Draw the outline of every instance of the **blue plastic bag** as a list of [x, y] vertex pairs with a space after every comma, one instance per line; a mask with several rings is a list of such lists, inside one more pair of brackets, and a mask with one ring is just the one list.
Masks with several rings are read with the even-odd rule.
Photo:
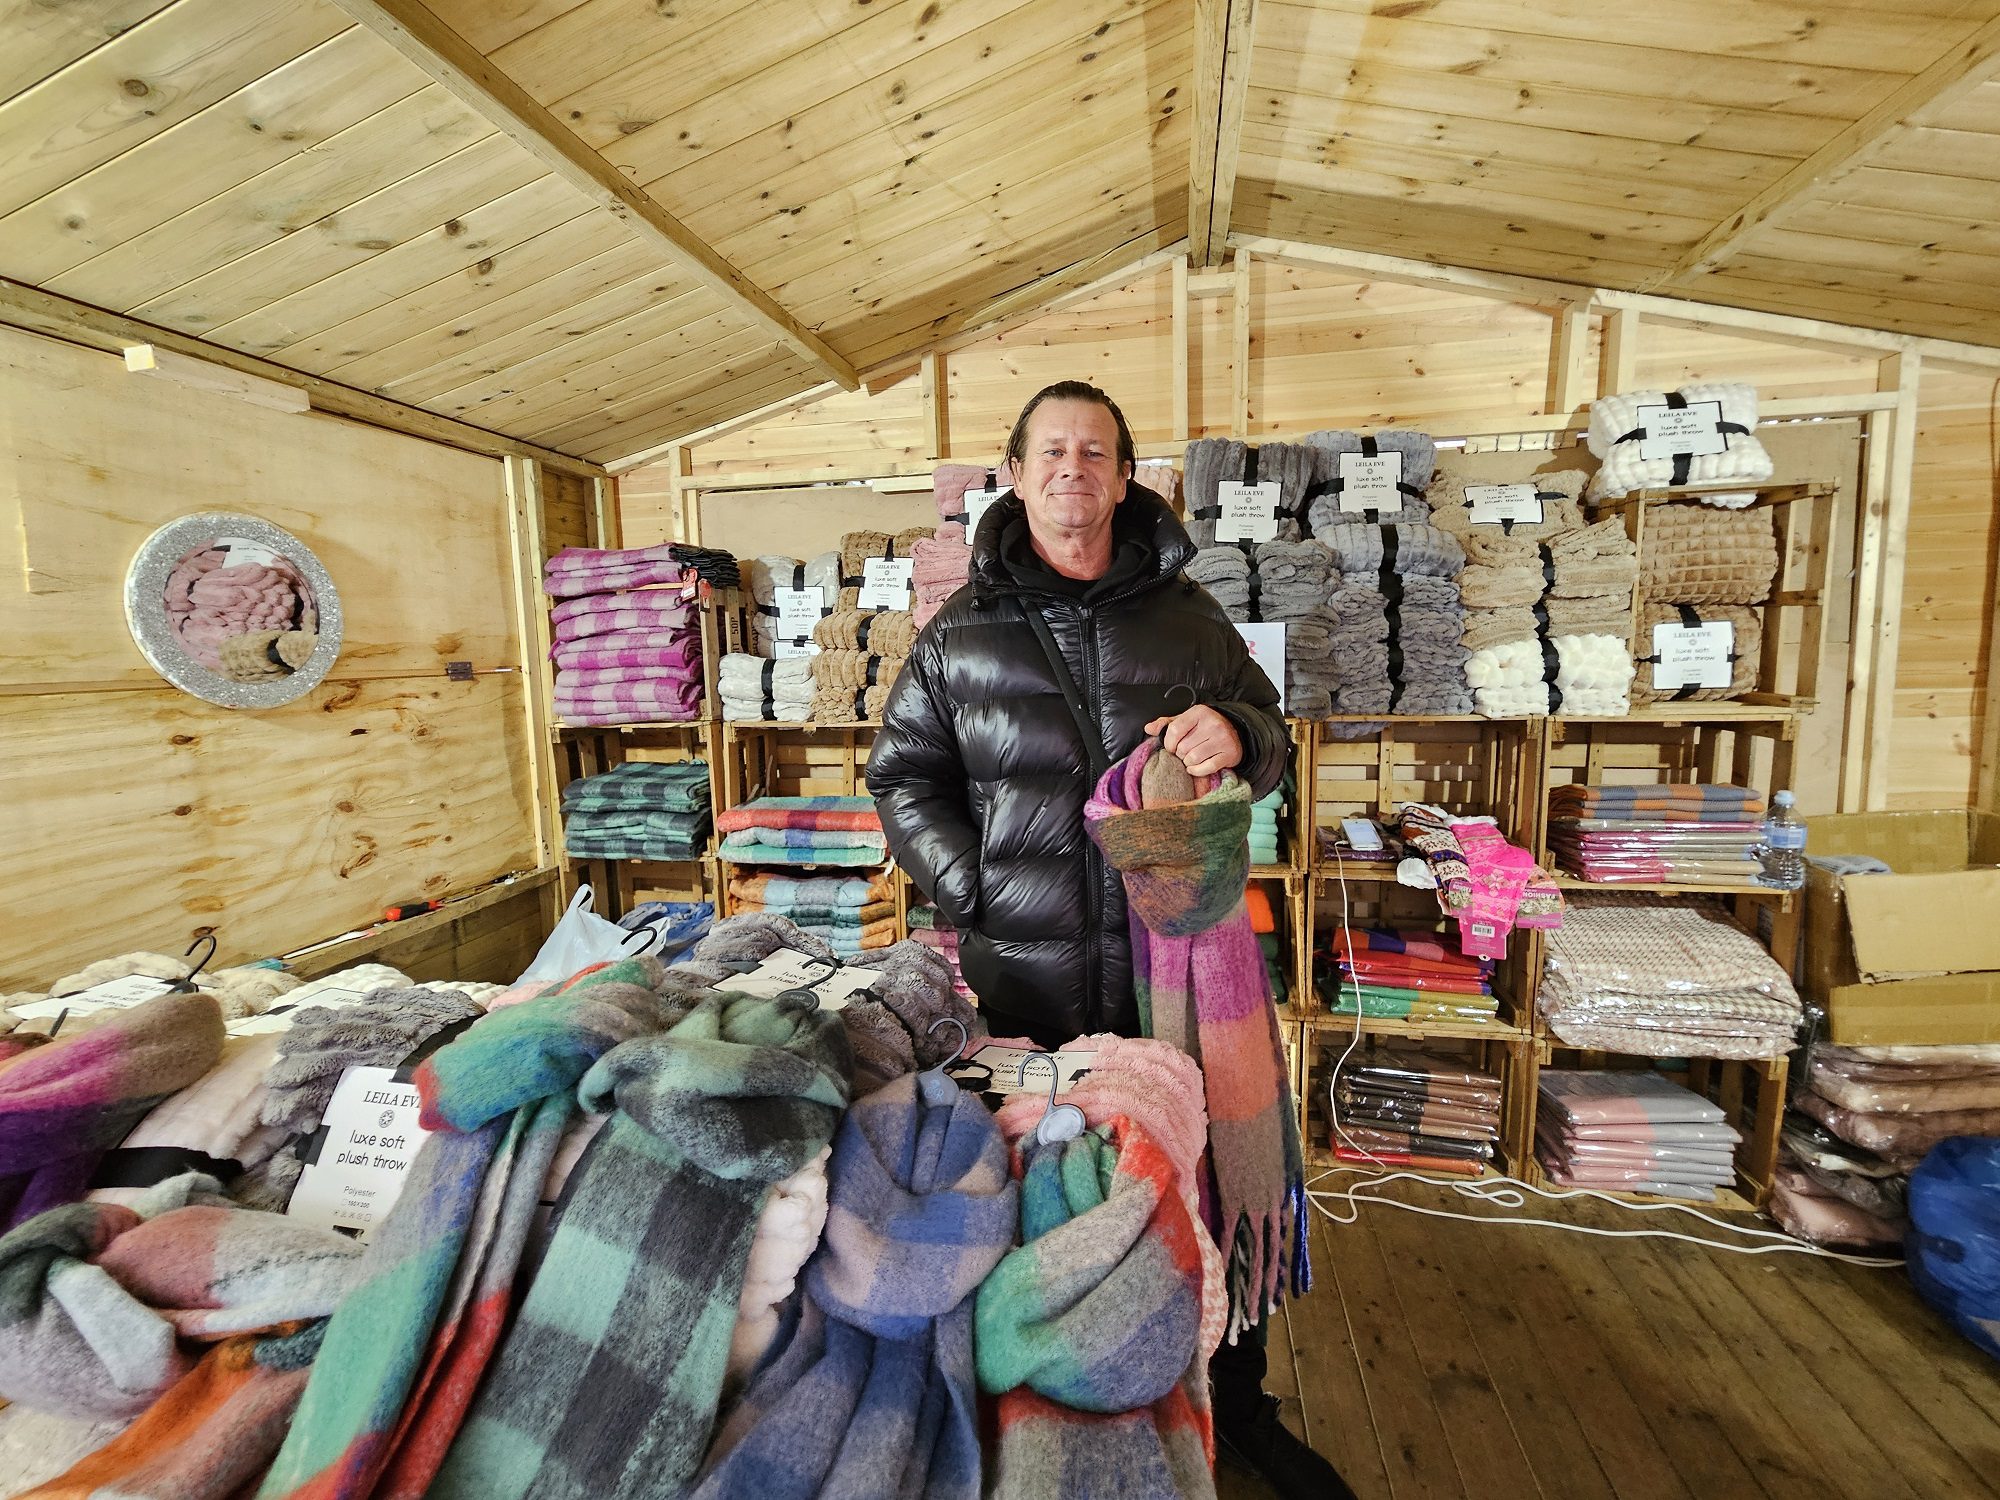
[[1945, 1139], [1927, 1155], [1909, 1181], [1908, 1199], [1911, 1228], [1907, 1243], [1907, 1265], [1918, 1293], [1953, 1321], [1962, 1333], [1988, 1354], [2000, 1360], [2000, 1137], [1962, 1137]]

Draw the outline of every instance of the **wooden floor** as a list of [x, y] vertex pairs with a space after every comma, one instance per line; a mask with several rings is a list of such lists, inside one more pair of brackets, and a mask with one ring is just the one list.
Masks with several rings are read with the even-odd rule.
[[[1283, 1398], [1287, 1424], [1334, 1462], [1362, 1500], [1540, 1496], [1552, 1500], [1946, 1500], [2000, 1498], [2000, 1365], [1974, 1349], [1915, 1296], [1904, 1274], [1791, 1255], [1744, 1257], [1661, 1240], [1612, 1240], [1540, 1229], [1462, 1224], [1369, 1205], [1353, 1227], [1315, 1221], [1315, 1289], [1274, 1328], [1269, 1389]], [[1631, 1228], [1636, 1216], [1599, 1203], [1555, 1208], [1583, 1224]], [[1225, 1469], [1219, 1476], [1222, 1500], [1262, 1500], [1268, 1490]], [[1404, 1187], [1412, 1201], [1446, 1203], [1445, 1194]]]

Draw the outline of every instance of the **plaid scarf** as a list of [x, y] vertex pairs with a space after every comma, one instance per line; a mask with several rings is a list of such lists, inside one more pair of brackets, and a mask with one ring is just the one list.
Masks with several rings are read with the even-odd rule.
[[499, 1336], [524, 1238], [548, 1166], [574, 1105], [569, 1093], [594, 1061], [624, 1040], [663, 1028], [677, 1012], [670, 1002], [632, 980], [660, 976], [659, 963], [639, 958], [594, 970], [533, 1000], [488, 1015], [416, 1069], [424, 1126], [437, 1131], [422, 1147], [394, 1209], [369, 1244], [361, 1282], [337, 1311], [288, 1439], [258, 1494], [366, 1500], [396, 1458], [393, 1493], [419, 1493], [463, 1416], [469, 1393]]
[[806, 1274], [805, 1301], [790, 1340], [755, 1382], [721, 1431], [697, 1500], [804, 1500], [821, 1495], [975, 1500], [981, 1490], [972, 1339], [972, 1295], [1012, 1243], [1017, 1203], [1004, 1141], [975, 1096], [958, 1092], [948, 1105], [926, 1105], [916, 1076], [908, 1074], [855, 1105], [841, 1128], [829, 1168], [829, 1213], [822, 1243]]
[[1244, 901], [1251, 797], [1249, 786], [1231, 773], [1194, 780], [1176, 758], [1149, 740], [1106, 772], [1084, 811], [1089, 832], [1126, 884], [1135, 984], [1143, 1026], [1195, 1058], [1203, 1068], [1215, 1188], [1211, 1226], [1229, 1264], [1230, 1340], [1274, 1309], [1288, 1281], [1294, 1295], [1308, 1289], [1303, 1153], [1268, 977]]
[[573, 1178], [568, 1203], [517, 1320], [429, 1494], [480, 1500], [617, 1500], [683, 1492], [708, 1446], [759, 1208], [770, 1185], [798, 1170], [826, 1145], [847, 1101], [851, 1055], [839, 1016], [791, 996], [771, 1001], [727, 992], [708, 996], [668, 1033], [627, 1043], [601, 1058], [578, 1090], [587, 1108], [614, 1111]]
[[999, 1500], [1032, 1500], [1042, 1496], [1131, 1494], [1214, 1497], [1211, 1419], [1207, 1408], [1206, 1363], [1199, 1345], [1203, 1272], [1196, 1227], [1165, 1154], [1123, 1117], [1069, 1141], [1042, 1145], [1030, 1133], [1017, 1148], [1023, 1246], [1009, 1254], [978, 1291], [976, 1345], [980, 1385], [999, 1396], [994, 1495]]

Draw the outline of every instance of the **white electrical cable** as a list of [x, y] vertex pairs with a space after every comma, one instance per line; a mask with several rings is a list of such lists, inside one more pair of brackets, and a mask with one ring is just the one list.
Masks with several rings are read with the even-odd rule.
[[[1756, 1229], [1717, 1218], [1690, 1205], [1672, 1202], [1638, 1203], [1589, 1188], [1550, 1190], [1505, 1175], [1471, 1181], [1404, 1170], [1372, 1175], [1367, 1182], [1339, 1191], [1313, 1188], [1313, 1184], [1336, 1174], [1362, 1175], [1368, 1168], [1352, 1166], [1325, 1169], [1306, 1183], [1306, 1200], [1330, 1222], [1342, 1226], [1356, 1224], [1363, 1203], [1392, 1207], [1426, 1216], [1472, 1223], [1533, 1226], [1605, 1238], [1652, 1238], [1677, 1240], [1718, 1251], [1750, 1255], [1796, 1253], [1871, 1268], [1903, 1268], [1902, 1258], [1874, 1257], [1834, 1251], [1800, 1241], [1780, 1231]], [[1687, 1214], [1725, 1232], [1774, 1243], [1752, 1245], [1728, 1243], [1666, 1229], [1609, 1229], [1529, 1216], [1460, 1213], [1381, 1195], [1379, 1191], [1400, 1180], [1449, 1189], [1456, 1196], [1504, 1209], [1525, 1208], [1528, 1193], [1552, 1202], [1588, 1197], [1634, 1213], [1674, 1212]], [[1380, 1167], [1391, 1166], [1349, 1137], [1341, 1121], [1333, 1083], [1362, 1038], [1362, 997], [1355, 969], [1349, 894], [1341, 851], [1344, 839], [1332, 843], [1341, 895], [1342, 928], [1355, 1007], [1353, 1035], [1329, 1077], [1326, 1103], [1333, 1131], [1349, 1148]], [[1349, 1211], [1344, 1217], [1328, 1204], [1348, 1204]]]

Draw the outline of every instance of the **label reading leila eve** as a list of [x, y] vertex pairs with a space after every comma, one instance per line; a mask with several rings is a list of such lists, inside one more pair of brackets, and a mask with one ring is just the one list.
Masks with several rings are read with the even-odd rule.
[[825, 612], [825, 590], [819, 587], [796, 589], [781, 587], [773, 589], [778, 637], [794, 639], [810, 636]]
[[1338, 459], [1338, 473], [1343, 485], [1339, 493], [1339, 511], [1348, 515], [1401, 508], [1403, 497], [1398, 487], [1402, 479], [1403, 454], [1391, 452], [1370, 456], [1358, 453], [1342, 453]]
[[913, 560], [906, 558], [894, 559], [868, 558], [864, 565], [864, 581], [858, 596], [858, 608], [905, 612], [911, 608], [911, 587]]
[[997, 487], [990, 489], [968, 490], [963, 497], [966, 518], [965, 523], [965, 543], [970, 546], [980, 522], [987, 510], [1011, 493], [1011, 488]]
[[1714, 622], [1691, 627], [1675, 624], [1658, 624], [1653, 627], [1654, 656], [1653, 683], [1654, 689], [1719, 689], [1731, 687], [1733, 676], [1734, 629], [1729, 622]]
[[1720, 401], [1693, 402], [1684, 408], [1649, 405], [1639, 407], [1637, 413], [1641, 430], [1645, 433], [1639, 443], [1641, 459], [1650, 461], [1684, 455], [1706, 455], [1726, 452], [1727, 440], [1720, 428], [1723, 419]]
[[1218, 484], [1217, 491], [1220, 514], [1217, 520], [1215, 536], [1218, 542], [1267, 542], [1276, 539], [1279, 524], [1278, 511], [1282, 496], [1282, 486], [1276, 481], [1267, 481], [1254, 484], [1226, 481]]
[[317, 1160], [304, 1168], [286, 1213], [326, 1227], [356, 1231], [363, 1240], [385, 1219], [407, 1182], [408, 1168], [430, 1133], [418, 1124], [420, 1101], [415, 1085], [395, 1082], [393, 1070], [383, 1067], [350, 1067], [344, 1071], [323, 1118], [324, 1133]]
[[1544, 519], [1543, 504], [1533, 484], [1506, 484], [1502, 485], [1466, 485], [1463, 490], [1469, 509], [1469, 519], [1472, 524], [1501, 525], [1509, 521], [1519, 524], [1541, 524]]

